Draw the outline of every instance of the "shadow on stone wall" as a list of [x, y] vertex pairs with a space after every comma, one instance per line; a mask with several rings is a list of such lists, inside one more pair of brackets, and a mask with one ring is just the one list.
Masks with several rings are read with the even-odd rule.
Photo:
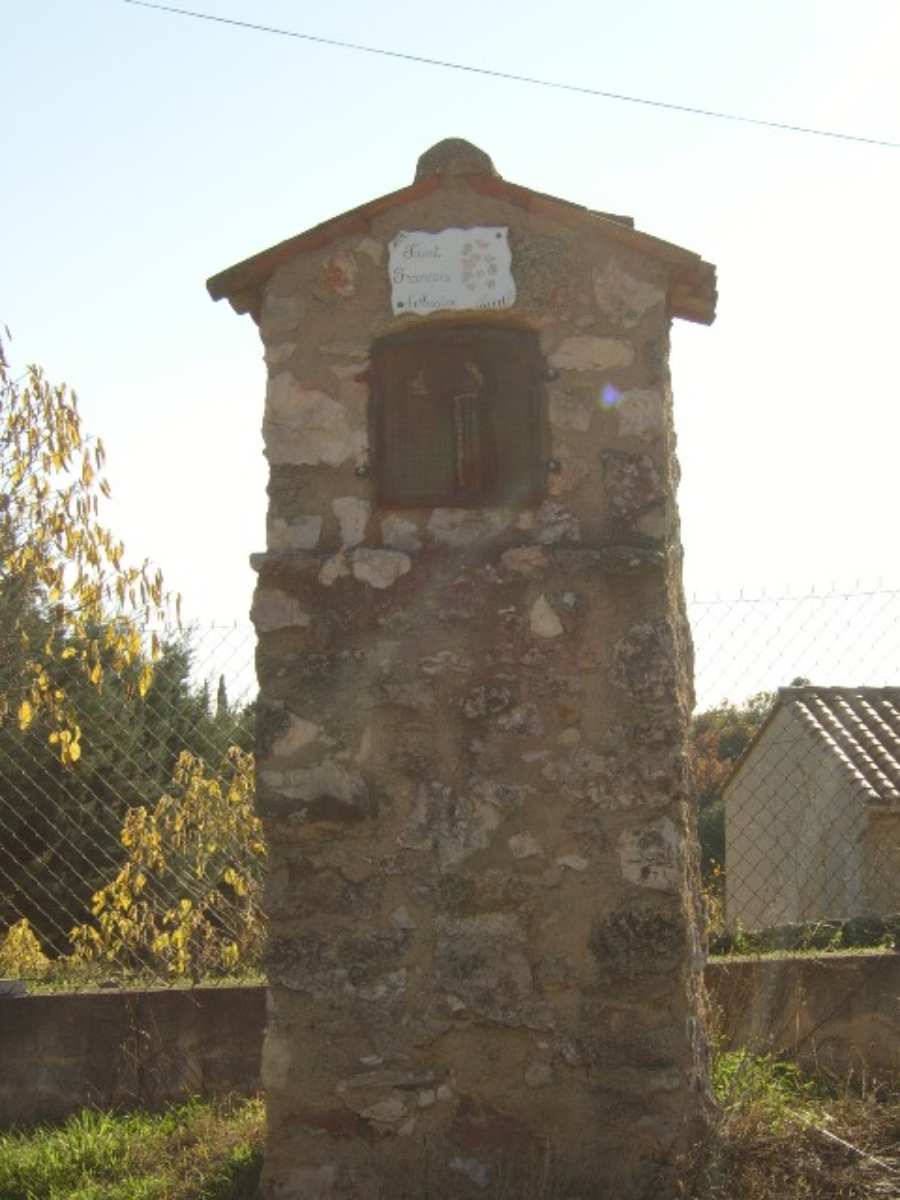
[[111, 991], [71, 994], [0, 996], [0, 1124], [8, 1125], [60, 1119], [83, 1107], [151, 1109], [195, 1095], [255, 1094], [261, 1089], [260, 1060], [265, 1021], [265, 990], [264, 986], [143, 991]]

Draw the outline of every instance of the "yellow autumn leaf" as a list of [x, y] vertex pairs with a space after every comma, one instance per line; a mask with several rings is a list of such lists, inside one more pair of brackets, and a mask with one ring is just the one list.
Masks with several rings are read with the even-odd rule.
[[79, 741], [72, 739], [64, 748], [62, 754], [62, 760], [65, 765], [72, 766], [81, 759], [81, 747]]
[[21, 702], [18, 712], [18, 721], [20, 730], [24, 731], [28, 729], [33, 720], [34, 712], [33, 707], [29, 701], [26, 699]]
[[138, 684], [138, 690], [141, 697], [144, 697], [147, 693], [153, 680], [153, 670], [148, 664], [144, 664], [141, 671]]

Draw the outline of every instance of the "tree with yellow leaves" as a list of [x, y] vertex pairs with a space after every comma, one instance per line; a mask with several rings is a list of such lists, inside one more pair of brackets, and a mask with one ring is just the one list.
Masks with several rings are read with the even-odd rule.
[[264, 929], [261, 907], [265, 852], [260, 819], [253, 813], [253, 757], [233, 745], [212, 767], [187, 751], [178, 758], [169, 790], [151, 807], [140, 805], [127, 811], [120, 836], [123, 858], [113, 878], [95, 893], [92, 903], [93, 920], [80, 925], [72, 933], [76, 962], [99, 962], [129, 972], [149, 971], [154, 977], [200, 979], [260, 967]]
[[144, 645], [143, 634], [148, 618], [164, 616], [168, 602], [160, 573], [148, 564], [127, 565], [122, 544], [100, 520], [101, 501], [109, 495], [102, 442], [84, 434], [76, 394], [64, 384], [51, 384], [38, 366], [28, 366], [20, 378], [14, 377], [0, 340], [0, 710], [0, 723], [15, 722], [24, 732], [40, 713], [60, 760], [70, 766], [81, 756], [81, 730], [58, 666], [66, 661], [94, 685], [100, 684], [107, 669], [130, 679], [138, 692], [146, 692], [152, 677], [153, 648]]
[[230, 970], [259, 958], [259, 891], [263, 848], [252, 806], [251, 708], [229, 706], [223, 680], [213, 707], [208, 685], [193, 683], [190, 636], [147, 634], [151, 622], [159, 626], [172, 612], [158, 571], [126, 564], [122, 545], [99, 519], [107, 495], [102, 444], [84, 433], [75, 395], [64, 385], [51, 385], [37, 366], [14, 379], [0, 343], [0, 946], [19, 963], [39, 963], [41, 972], [90, 962], [181, 977]]
[[[29, 919], [47, 945], [64, 946], [74, 914], [81, 911], [107, 869], [124, 809], [136, 802], [134, 789], [150, 777], [164, 786], [171, 773], [173, 756], [158, 757], [151, 770], [130, 755], [149, 724], [149, 713], [133, 711], [154, 690], [157, 667], [166, 694], [175, 690], [167, 679], [184, 677], [188, 668], [176, 645], [145, 635], [148, 619], [162, 619], [169, 613], [161, 575], [147, 564], [128, 566], [122, 546], [100, 517], [108, 493], [102, 442], [85, 434], [76, 396], [66, 385], [51, 384], [36, 365], [14, 375], [0, 340], [0, 930], [21, 918]], [[113, 713], [128, 712], [118, 731], [111, 728]], [[85, 758], [85, 729], [94, 741]]]

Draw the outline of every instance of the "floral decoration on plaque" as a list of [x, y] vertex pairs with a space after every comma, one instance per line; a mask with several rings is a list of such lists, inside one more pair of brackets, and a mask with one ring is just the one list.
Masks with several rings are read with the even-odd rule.
[[437, 311], [512, 307], [516, 299], [516, 288], [511, 269], [511, 253], [508, 240], [508, 229], [504, 227], [474, 227], [468, 229], [450, 228], [435, 233], [411, 231], [400, 231], [390, 244], [389, 269], [392, 293], [392, 306], [395, 316], [410, 313], [425, 315]]

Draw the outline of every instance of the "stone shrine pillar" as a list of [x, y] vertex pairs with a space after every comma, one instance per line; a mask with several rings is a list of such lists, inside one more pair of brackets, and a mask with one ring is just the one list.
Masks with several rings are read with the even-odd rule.
[[257, 803], [269, 846], [269, 1016], [264, 1058], [269, 1127], [262, 1195], [273, 1200], [336, 1200], [549, 1195], [574, 1198], [674, 1197], [679, 1159], [702, 1135], [709, 1108], [693, 821], [687, 785], [686, 741], [692, 701], [690, 640], [683, 603], [668, 351], [671, 318], [713, 321], [715, 271], [695, 254], [636, 231], [628, 219], [600, 214], [501, 180], [483, 151], [453, 139], [423, 154], [414, 183], [266, 251], [210, 280], [210, 292], [258, 321], [269, 374], [263, 431], [270, 470], [267, 550], [254, 558], [259, 577], [252, 613], [258, 635]]

